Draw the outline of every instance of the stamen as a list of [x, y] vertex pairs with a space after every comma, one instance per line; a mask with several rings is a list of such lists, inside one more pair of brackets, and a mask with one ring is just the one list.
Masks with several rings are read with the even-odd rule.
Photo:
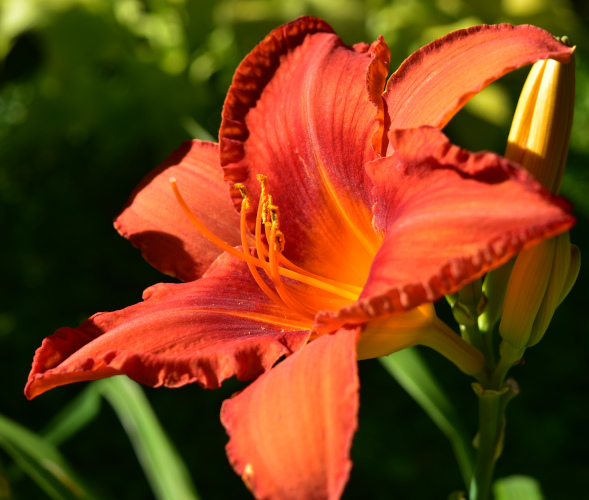
[[267, 181], [265, 176], [258, 174], [257, 178], [261, 185], [261, 191], [256, 218], [255, 231], [255, 239], [257, 252], [259, 258], [265, 261], [266, 250], [262, 242], [261, 235], [261, 226], [264, 221], [265, 224], [265, 206], [267, 195]]
[[[198, 218], [193, 214], [180, 193], [176, 184], [176, 179], [172, 177], [170, 180], [176, 199], [187, 216], [204, 237], [223, 250], [239, 259], [258, 267], [262, 268], [271, 277], [271, 265], [262, 258], [255, 258], [251, 254], [240, 251], [223, 241], [206, 228]], [[278, 267], [276, 262], [277, 274], [283, 276], [299, 281], [334, 294], [349, 300], [353, 301], [357, 300], [359, 294], [351, 292], [330, 284], [320, 279], [316, 279], [293, 271], [283, 267]], [[271, 197], [268, 195], [266, 200], [270, 201]], [[273, 247], [276, 243], [275, 241], [269, 246]]]
[[250, 202], [249, 195], [246, 188], [243, 184], [239, 183], [235, 183], [233, 186], [234, 188], [239, 190], [242, 197], [242, 201], [241, 210], [243, 211], [247, 211], [250, 207], [251, 206]]
[[[257, 174], [256, 178], [260, 182], [261, 190], [256, 220], [255, 237], [259, 258], [265, 260], [264, 258], [268, 253], [262, 242], [261, 235], [261, 225], [264, 223], [265, 232], [268, 242], [270, 238], [271, 223], [269, 215], [273, 206], [277, 212], [279, 207], [275, 207], [272, 203], [272, 197], [268, 193], [268, 186], [267, 177], [261, 174]], [[351, 300], [356, 300], [362, 291], [362, 287], [358, 287], [350, 284], [344, 283], [329, 279], [305, 270], [297, 266], [281, 254], [282, 249], [278, 256], [280, 262], [288, 269], [297, 273], [333, 286], [342, 290], [355, 294], [355, 298]], [[350, 296], [344, 296], [346, 299]]]
[[[241, 240], [244, 253], [251, 255], [247, 239], [246, 216], [246, 212], [251, 206], [248, 192], [244, 185], [240, 183], [236, 183], [233, 187], [239, 190], [243, 198], [241, 206], [240, 221], [240, 226]], [[281, 307], [286, 307], [286, 305], [277, 294], [273, 292], [263, 280], [254, 265], [246, 261], [249, 270], [256, 282], [268, 297]]]
[[316, 312], [307, 306], [297, 301], [289, 294], [287, 289], [284, 284], [280, 281], [278, 263], [276, 257], [276, 233], [278, 225], [277, 223], [273, 223], [269, 243], [269, 252], [270, 276], [281, 299], [292, 309], [301, 315], [313, 320]]

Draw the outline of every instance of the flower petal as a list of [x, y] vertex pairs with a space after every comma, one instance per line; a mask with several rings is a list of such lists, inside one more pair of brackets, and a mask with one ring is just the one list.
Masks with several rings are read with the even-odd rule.
[[541, 59], [553, 58], [563, 62], [568, 61], [574, 49], [562, 44], [546, 31], [530, 25], [512, 26], [508, 24], [483, 25], [453, 32], [423, 47], [411, 55], [390, 78], [384, 95], [390, 119], [390, 129], [416, 127], [424, 125], [430, 125], [442, 128], [467, 101], [486, 86], [508, 72]]
[[251, 276], [244, 263], [224, 253], [201, 280], [183, 284], [161, 284], [148, 288], [144, 293], [144, 301], [119, 311], [96, 314], [77, 328], [62, 328], [46, 339], [36, 353], [25, 394], [32, 398], [52, 388], [73, 382], [92, 380], [123, 374], [146, 385], [176, 387], [195, 382], [206, 388], [217, 388], [224, 379], [234, 375], [241, 380], [251, 380], [271, 367], [279, 358], [300, 349], [308, 339], [308, 322], [291, 312], [275, 305], [261, 290]]
[[143, 179], [131, 195], [125, 207], [115, 221], [115, 228], [135, 246], [141, 250], [145, 259], [158, 270], [188, 282], [200, 277], [223, 251], [203, 237], [185, 215], [175, 197], [169, 181], [170, 177], [175, 177], [187, 203], [200, 220], [218, 236], [232, 246], [240, 243], [239, 217], [233, 208], [220, 166], [218, 144], [194, 140], [185, 143], [175, 151], [158, 167]]
[[[255, 174], [267, 175], [270, 193], [281, 212], [281, 229], [286, 239], [285, 255], [299, 265], [311, 271], [342, 281], [361, 284], [365, 281], [370, 263], [379, 243], [371, 228], [371, 184], [363, 169], [364, 162], [376, 158], [372, 140], [379, 144], [382, 132], [384, 116], [381, 92], [387, 72], [389, 52], [382, 37], [371, 46], [364, 44], [348, 47], [331, 31], [331, 27], [319, 19], [304, 17], [274, 30], [246, 58], [237, 69], [225, 103], [220, 134], [221, 159], [227, 181], [244, 183], [256, 203], [261, 190]], [[240, 207], [241, 193], [235, 189], [233, 193], [235, 206]], [[255, 206], [248, 220], [252, 231], [255, 218]]]
[[286, 500], [291, 499], [336, 499], [340, 497], [348, 478], [351, 465], [349, 455], [352, 438], [357, 427], [358, 395], [358, 380], [356, 362], [356, 330], [343, 329], [333, 335], [325, 335], [314, 341], [259, 378], [242, 392], [222, 404], [221, 419], [231, 438], [226, 448], [228, 457], [234, 468], [258, 499]]
[[576, 220], [569, 214], [571, 207], [565, 200], [551, 195], [520, 167], [493, 153], [471, 153], [451, 144], [443, 133], [431, 126], [418, 129], [398, 130], [388, 135], [396, 154], [367, 164], [367, 169], [375, 185], [375, 228], [387, 234], [374, 262], [360, 301], [333, 313], [323, 312], [316, 317], [316, 327], [333, 329], [344, 323], [353, 324], [411, 309], [426, 302], [431, 302], [456, 291], [468, 282], [501, 265], [522, 249], [569, 229]]

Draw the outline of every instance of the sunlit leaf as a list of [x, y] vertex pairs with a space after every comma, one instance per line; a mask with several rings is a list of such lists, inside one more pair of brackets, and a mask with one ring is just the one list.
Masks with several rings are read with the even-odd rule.
[[532, 477], [520, 475], [515, 475], [496, 480], [493, 485], [493, 490], [496, 500], [542, 500], [545, 498], [541, 491], [540, 485], [538, 481]]

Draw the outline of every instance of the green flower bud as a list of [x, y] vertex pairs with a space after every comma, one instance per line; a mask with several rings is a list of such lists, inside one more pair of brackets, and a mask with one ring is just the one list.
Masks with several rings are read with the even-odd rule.
[[529, 348], [540, 341], [549, 325], [553, 315], [561, 300], [566, 282], [569, 274], [571, 259], [571, 247], [569, 233], [567, 232], [553, 239], [555, 243], [554, 257], [546, 291], [532, 327], [528, 344]]
[[499, 329], [500, 335], [516, 349], [530, 347], [538, 343], [546, 331], [556, 309], [573, 286], [580, 268], [580, 253], [577, 247], [570, 244], [570, 238], [567, 232], [520, 253], [513, 268], [505, 298], [503, 312]]
[[571, 259], [569, 268], [569, 272], [567, 276], [559, 304], [563, 301], [570, 292], [577, 279], [580, 270], [581, 260], [581, 255], [579, 247], [573, 244], [571, 246]]
[[555, 251], [555, 239], [550, 239], [520, 253], [517, 258], [512, 271], [505, 296], [499, 331], [502, 338], [518, 349], [526, 347], [529, 341], [533, 325], [548, 288]]

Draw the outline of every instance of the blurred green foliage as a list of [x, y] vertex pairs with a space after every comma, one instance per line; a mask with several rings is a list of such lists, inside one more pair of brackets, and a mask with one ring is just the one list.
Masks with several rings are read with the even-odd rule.
[[[392, 69], [416, 48], [449, 31], [480, 23], [532, 23], [577, 43], [577, 105], [568, 168], [561, 191], [575, 203], [579, 222], [571, 237], [583, 249], [588, 249], [589, 175], [586, 165], [589, 154], [589, 28], [589, 9], [582, 0], [505, 0], [489, 2], [463, 0], [0, 0], [0, 274], [3, 286], [0, 291], [0, 413], [37, 432], [83, 389], [82, 385], [61, 388], [28, 403], [22, 393], [32, 356], [44, 337], [63, 325], [75, 326], [96, 311], [117, 309], [140, 300], [142, 288], [166, 279], [141, 260], [139, 253], [113, 231], [111, 222], [137, 182], [183, 141], [191, 137], [215, 138], [222, 105], [233, 72], [242, 57], [273, 28], [302, 14], [318, 15], [330, 22], [347, 44], [372, 40], [382, 33], [392, 50]], [[515, 473], [537, 477], [548, 498], [580, 498], [584, 493], [589, 460], [583, 430], [589, 414], [587, 364], [587, 269], [583, 268], [575, 289], [559, 310], [545, 340], [527, 354], [527, 364], [514, 370], [523, 392], [509, 408], [506, 448], [497, 468], [499, 477]], [[352, 453], [355, 464], [345, 498], [441, 498], [461, 485], [459, 470], [451, 460], [450, 445], [429, 419], [375, 361], [360, 363], [362, 385], [360, 423]], [[223, 452], [226, 437], [217, 417], [221, 401], [242, 385], [230, 380], [219, 392], [190, 387], [174, 390], [145, 390], [160, 419], [185, 460], [202, 498], [250, 498], [239, 478], [232, 473]], [[59, 448], [88, 486], [105, 498], [145, 499], [154, 497], [113, 412], [105, 405], [97, 418]], [[527, 70], [518, 70], [482, 92], [445, 129], [453, 141], [467, 148], [503, 151], [510, 121]], [[475, 400], [466, 378], [436, 354], [424, 352], [465, 418], [475, 426]], [[45, 498], [43, 492], [0, 452], [0, 497], [23, 499]]]

